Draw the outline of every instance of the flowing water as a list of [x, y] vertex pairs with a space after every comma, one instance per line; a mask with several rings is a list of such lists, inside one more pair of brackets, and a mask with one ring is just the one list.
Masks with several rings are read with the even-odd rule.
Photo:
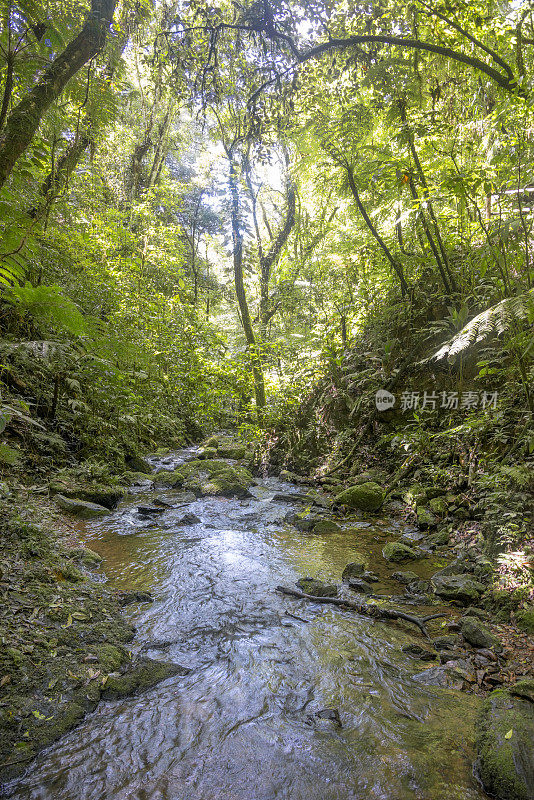
[[[282, 522], [285, 515], [299, 503], [272, 501], [274, 493], [301, 491], [296, 487], [273, 478], [259, 481], [249, 499], [204, 498], [146, 520], [136, 513], [137, 504], [153, 500], [154, 491], [143, 489], [107, 517], [83, 526], [86, 543], [105, 557], [104, 571], [112, 587], [151, 590], [157, 601], [127, 610], [139, 631], [131, 648], [192, 668], [189, 676], [172, 678], [143, 694], [121, 701], [101, 703], [79, 726], [38, 757], [14, 790], [16, 800], [334, 800], [472, 800], [485, 797], [472, 777], [473, 723], [477, 708], [474, 697], [423, 683], [415, 674], [424, 672], [423, 666], [402, 653], [400, 647], [417, 636], [406, 625], [386, 624], [347, 611], [285, 597], [274, 591], [278, 584], [292, 586], [299, 577], [310, 575], [339, 582], [343, 566], [361, 552], [374, 553], [370, 566], [381, 576], [377, 591], [400, 592], [380, 554], [384, 541], [405, 532], [402, 523], [393, 520], [353, 521], [343, 532], [323, 535], [297, 533]], [[195, 513], [202, 521], [189, 527], [176, 524], [186, 511]], [[177, 492], [157, 489], [156, 496], [172, 504]], [[168, 469], [193, 453], [190, 449], [167, 461]]]

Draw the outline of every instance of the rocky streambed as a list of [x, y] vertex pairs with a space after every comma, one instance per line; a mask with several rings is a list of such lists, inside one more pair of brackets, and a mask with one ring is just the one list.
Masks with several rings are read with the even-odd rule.
[[[478, 779], [502, 798], [532, 798], [530, 737], [534, 706], [528, 681], [513, 693], [501, 690], [485, 699], [461, 690], [500, 687], [501, 653], [482, 612], [471, 605], [483, 590], [477, 559], [466, 554], [451, 565], [438, 544], [402, 519], [393, 503], [388, 517], [367, 512], [340, 513], [327, 495], [280, 478], [253, 479], [241, 460], [246, 453], [213, 441], [202, 451], [193, 448], [151, 460], [155, 474], [132, 473], [130, 491], [115, 510], [86, 511], [90, 519], [76, 523], [80, 536], [103, 561], [99, 575], [106, 598], [125, 607], [127, 634], [122, 644], [85, 639], [76, 669], [80, 697], [94, 697], [83, 706], [84, 720], [35, 759], [23, 776], [4, 786], [6, 796], [28, 799], [187, 798], [191, 800], [236, 800], [382, 798], [402, 800], [486, 797]], [[429, 639], [410, 623], [381, 620], [341, 607], [280, 594], [280, 584], [310, 594], [398, 609], [417, 616], [445, 615], [428, 623]], [[71, 614], [60, 622], [64, 633], [86, 623]], [[46, 729], [46, 708], [38, 722]], [[105, 654], [121, 655], [112, 664]]]

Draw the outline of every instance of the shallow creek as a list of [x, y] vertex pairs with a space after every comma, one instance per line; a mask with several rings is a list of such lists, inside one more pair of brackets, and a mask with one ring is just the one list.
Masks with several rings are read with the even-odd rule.
[[[423, 665], [401, 652], [401, 647], [419, 636], [410, 626], [378, 622], [350, 612], [281, 596], [274, 589], [280, 583], [291, 587], [299, 577], [310, 575], [339, 583], [344, 565], [362, 553], [371, 553], [369, 565], [380, 577], [376, 593], [401, 594], [400, 585], [388, 578], [393, 570], [379, 555], [385, 541], [411, 531], [395, 519], [345, 520], [343, 532], [320, 535], [295, 532], [282, 522], [288, 511], [303, 508], [296, 502], [273, 502], [274, 493], [303, 491], [299, 487], [271, 478], [258, 481], [249, 499], [204, 498], [144, 520], [136, 512], [137, 505], [159, 498], [173, 504], [179, 493], [169, 489], [140, 487], [110, 516], [80, 526], [86, 543], [104, 557], [103, 571], [112, 587], [150, 590], [157, 600], [126, 609], [139, 631], [131, 648], [192, 668], [188, 676], [171, 678], [148, 692], [122, 701], [102, 703], [83, 723], [38, 757], [11, 796], [23, 800], [271, 800], [278, 797], [290, 800], [468, 800], [485, 797], [472, 776], [473, 724], [478, 702], [471, 696], [425, 684], [417, 674], [425, 672]], [[194, 452], [190, 449], [154, 466], [171, 469]], [[426, 560], [409, 567], [424, 577], [439, 566]], [[202, 522], [184, 527], [176, 524], [186, 511], [196, 514]], [[410, 613], [432, 613], [412, 606]]]

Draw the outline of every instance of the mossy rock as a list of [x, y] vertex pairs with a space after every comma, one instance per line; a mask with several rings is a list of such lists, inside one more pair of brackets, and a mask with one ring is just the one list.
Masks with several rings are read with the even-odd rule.
[[190, 670], [174, 663], [157, 661], [146, 657], [142, 657], [128, 664], [123, 674], [111, 674], [102, 689], [102, 699], [113, 700], [127, 697], [150, 688], [171, 676], [188, 674]]
[[95, 569], [102, 563], [103, 559], [99, 554], [87, 547], [77, 547], [70, 550], [66, 551], [66, 556], [84, 567], [88, 569]]
[[413, 548], [401, 542], [388, 542], [383, 549], [382, 553], [385, 560], [392, 562], [400, 562], [418, 558], [418, 552]]
[[518, 626], [523, 630], [529, 633], [534, 634], [534, 608], [532, 605], [531, 607], [518, 610], [515, 615], [515, 619]]
[[513, 686], [509, 688], [510, 694], [527, 699], [534, 703], [534, 679], [523, 679], [516, 682]]
[[342, 580], [347, 581], [351, 578], [361, 578], [366, 571], [367, 567], [366, 563], [363, 559], [353, 562], [349, 562], [345, 567], [342, 574]]
[[448, 510], [448, 505], [444, 497], [439, 496], [429, 499], [429, 505], [430, 511], [435, 514], [442, 515], [446, 515]]
[[124, 488], [120, 487], [103, 484], [88, 484], [74, 483], [59, 479], [50, 482], [50, 491], [54, 494], [59, 494], [70, 499], [75, 498], [102, 506], [108, 509], [113, 509], [124, 496], [125, 492]]
[[217, 449], [213, 447], [203, 447], [198, 451], [197, 456], [198, 459], [213, 459], [217, 457]]
[[534, 800], [534, 704], [527, 700], [513, 697], [506, 690], [495, 690], [484, 702], [478, 723], [477, 740], [477, 771], [486, 791], [502, 800]]
[[201, 496], [248, 496], [248, 487], [254, 482], [251, 473], [243, 467], [231, 465], [221, 460], [193, 460], [182, 465], [163, 479], [173, 485], [188, 489]]
[[484, 585], [465, 574], [450, 575], [436, 574], [432, 577], [431, 581], [435, 594], [447, 600], [451, 600], [466, 604], [476, 603], [484, 590]]
[[143, 458], [136, 454], [131, 454], [125, 457], [125, 462], [128, 467], [130, 471], [142, 473], [147, 475], [152, 474], [153, 470], [151, 466], [146, 459]]
[[415, 510], [417, 505], [424, 505], [429, 499], [425, 489], [418, 484], [414, 484], [402, 494], [402, 499]]
[[102, 506], [75, 498], [68, 498], [58, 493], [55, 498], [56, 502], [62, 510], [84, 519], [91, 519], [109, 514], [109, 509]]
[[501, 643], [498, 638], [493, 635], [479, 620], [471, 616], [467, 616], [460, 622], [460, 630], [465, 640], [474, 647], [491, 649], [499, 651], [503, 649]]
[[423, 506], [418, 505], [416, 510], [417, 522], [419, 528], [424, 529], [432, 528], [437, 526], [438, 520], [434, 514], [427, 508]]
[[306, 594], [318, 597], [335, 597], [339, 591], [335, 584], [325, 584], [320, 580], [309, 577], [305, 577], [298, 580], [296, 584], [301, 591]]
[[203, 449], [210, 448], [217, 450], [220, 440], [218, 436], [214, 435], [209, 438], [204, 442], [202, 444]]
[[127, 650], [108, 643], [104, 643], [92, 648], [98, 660], [98, 662], [103, 671], [108, 672], [113, 672], [119, 670], [119, 668], [129, 660], [129, 656]]
[[313, 533], [320, 534], [325, 534], [337, 532], [341, 531], [340, 526], [332, 520], [324, 519], [315, 523], [313, 527]]
[[377, 511], [382, 505], [384, 501], [384, 491], [379, 485], [373, 482], [366, 482], [368, 483], [357, 484], [350, 487], [338, 494], [335, 498], [335, 502], [341, 504], [363, 511]]
[[226, 444], [222, 443], [218, 446], [217, 455], [219, 458], [240, 460], [244, 458], [246, 454], [246, 450], [245, 446], [237, 443], [230, 443]]

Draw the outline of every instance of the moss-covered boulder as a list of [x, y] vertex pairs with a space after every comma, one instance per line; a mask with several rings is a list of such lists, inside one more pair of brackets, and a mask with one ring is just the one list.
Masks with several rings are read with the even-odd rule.
[[218, 448], [217, 455], [220, 458], [234, 459], [239, 460], [244, 458], [246, 454], [246, 449], [244, 445], [237, 443], [221, 443]]
[[77, 547], [66, 551], [66, 556], [87, 569], [95, 569], [100, 565], [103, 559], [99, 554], [87, 547]]
[[342, 580], [347, 581], [351, 578], [361, 578], [366, 571], [367, 567], [365, 562], [363, 558], [360, 560], [354, 561], [347, 564], [343, 570], [342, 575]]
[[77, 499], [103, 506], [110, 510], [116, 507], [117, 503], [125, 496], [125, 489], [122, 487], [96, 483], [83, 483], [61, 479], [57, 479], [50, 482], [49, 486], [51, 494], [60, 494], [65, 497]]
[[519, 627], [529, 633], [534, 634], [534, 605], [529, 607], [520, 609], [516, 612], [515, 617], [516, 622]]
[[416, 510], [417, 522], [419, 528], [423, 529], [427, 529], [436, 527], [438, 523], [437, 517], [427, 508], [423, 506], [418, 505]]
[[534, 704], [522, 698], [512, 697], [510, 693], [500, 689], [491, 693], [485, 701], [478, 721], [477, 742], [477, 771], [486, 791], [501, 800], [534, 800]]
[[443, 496], [440, 496], [429, 499], [429, 505], [430, 511], [434, 514], [442, 516], [446, 515], [448, 510], [448, 505], [446, 500]]
[[384, 501], [384, 491], [377, 483], [371, 482], [367, 482], [350, 486], [335, 497], [335, 502], [341, 504], [363, 511], [377, 511], [382, 505]]
[[217, 450], [219, 443], [220, 440], [218, 436], [214, 435], [210, 437], [202, 444], [203, 448], [211, 448]]
[[103, 687], [101, 695], [103, 699], [112, 700], [129, 696], [152, 687], [158, 683], [174, 675], [187, 675], [190, 670], [172, 662], [161, 662], [146, 657], [142, 657], [127, 663], [123, 673], [111, 673]]
[[383, 549], [382, 553], [385, 560], [392, 562], [400, 562], [418, 558], [418, 552], [413, 548], [401, 542], [388, 542]]
[[189, 490], [200, 496], [248, 496], [248, 487], [254, 482], [251, 473], [243, 467], [232, 465], [220, 460], [201, 460], [195, 459], [182, 465], [172, 472], [164, 473], [158, 473], [154, 478], [154, 482], [158, 484], [162, 483]]
[[432, 586], [435, 594], [447, 600], [457, 601], [466, 605], [477, 602], [484, 590], [485, 586], [466, 574], [448, 575], [442, 575], [435, 574], [431, 580]]
[[393, 573], [391, 577], [396, 580], [403, 585], [407, 585], [414, 581], [419, 580], [419, 576], [414, 572], [409, 570], [403, 571], [397, 571]]
[[143, 458], [136, 454], [131, 454], [125, 457], [125, 462], [129, 470], [135, 472], [146, 474], [152, 474], [153, 470], [151, 466], [146, 459]]
[[497, 637], [494, 636], [479, 620], [472, 616], [467, 616], [460, 622], [460, 630], [465, 640], [474, 647], [479, 648], [485, 648], [497, 650], [502, 650], [502, 645]]
[[74, 498], [68, 498], [58, 493], [54, 499], [61, 509], [70, 513], [83, 519], [89, 519], [109, 514], [109, 509], [94, 503], [89, 502]]
[[196, 454], [198, 459], [213, 459], [217, 457], [217, 449], [213, 447], [204, 447], [199, 450], [197, 454]]

